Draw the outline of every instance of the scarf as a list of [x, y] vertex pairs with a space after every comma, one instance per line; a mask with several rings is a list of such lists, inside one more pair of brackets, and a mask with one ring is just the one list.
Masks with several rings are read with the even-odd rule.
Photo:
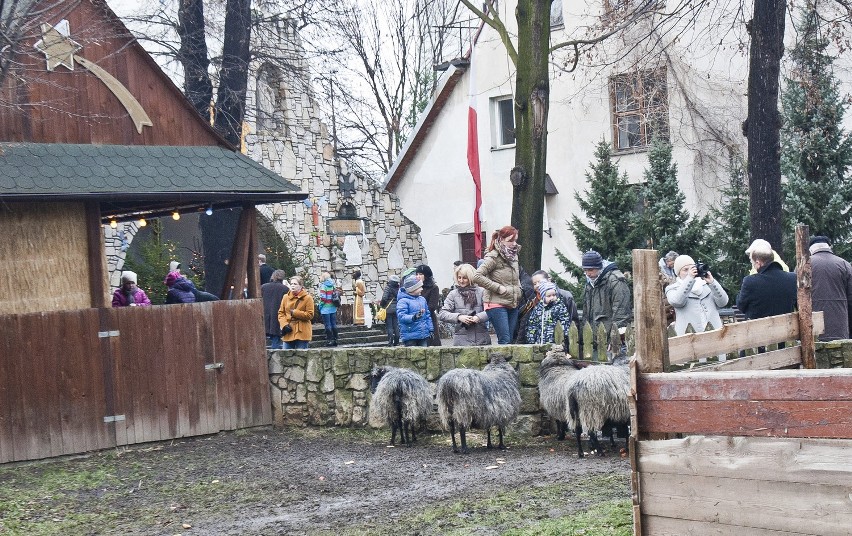
[[463, 302], [465, 306], [474, 309], [476, 305], [476, 289], [473, 285], [469, 285], [465, 287], [457, 287], [456, 289], [461, 297]]
[[696, 278], [693, 286], [691, 290], [691, 294], [699, 298], [703, 295], [705, 289], [708, 285], [705, 280]]
[[499, 253], [507, 260], [511, 262], [515, 261], [519, 252], [521, 248], [521, 244], [516, 244], [511, 247], [507, 246], [501, 241], [499, 243], [497, 248]]

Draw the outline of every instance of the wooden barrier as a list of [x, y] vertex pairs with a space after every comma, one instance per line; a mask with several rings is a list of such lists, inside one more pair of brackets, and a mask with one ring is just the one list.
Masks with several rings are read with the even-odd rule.
[[141, 308], [95, 309], [0, 316], [0, 462], [42, 458], [136, 443], [212, 433], [222, 430], [272, 424], [261, 300], [240, 300]]

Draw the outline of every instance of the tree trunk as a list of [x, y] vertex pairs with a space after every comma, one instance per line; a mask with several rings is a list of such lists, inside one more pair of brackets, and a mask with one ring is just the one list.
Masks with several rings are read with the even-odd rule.
[[239, 147], [245, 110], [245, 103], [250, 55], [249, 50], [251, 30], [251, 19], [250, 0], [228, 0], [226, 10], [222, 63], [218, 89], [214, 127], [234, 146]]
[[177, 30], [181, 43], [177, 58], [182, 64], [184, 71], [184, 93], [199, 113], [209, 121], [212, 98], [212, 85], [208, 70], [209, 66], [208, 51], [205, 38], [205, 30], [203, 4], [203, 0], [181, 0], [178, 10], [178, 16], [179, 24]]
[[786, 6], [785, 0], [756, 0], [750, 30], [751, 36], [748, 93], [748, 117], [745, 131], [748, 141], [748, 165], [751, 229], [752, 238], [765, 238], [780, 255], [783, 247], [782, 234], [781, 178], [780, 163], [780, 133], [781, 119], [778, 107], [781, 59], [784, 51], [785, 10]]
[[548, 61], [550, 26], [550, 0], [519, 0], [516, 10], [518, 26], [518, 53], [515, 100], [516, 143], [515, 166], [512, 172], [513, 194], [511, 224], [519, 230], [518, 242], [523, 245], [519, 258], [520, 264], [530, 273], [540, 268], [542, 249], [544, 196], [545, 186], [547, 139], [547, 124], [549, 105], [549, 68]]

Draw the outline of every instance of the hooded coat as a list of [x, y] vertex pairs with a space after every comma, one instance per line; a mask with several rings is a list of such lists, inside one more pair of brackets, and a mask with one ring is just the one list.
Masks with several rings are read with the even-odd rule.
[[195, 287], [193, 283], [184, 277], [179, 277], [169, 289], [166, 299], [166, 304], [193, 303], [196, 301], [195, 294]]
[[[421, 296], [414, 296], [408, 293], [404, 290], [400, 290], [397, 295], [397, 315], [400, 327], [400, 341], [429, 339], [434, 329], [426, 300]], [[421, 311], [424, 313], [418, 318], [414, 319], [415, 315]]]
[[128, 306], [132, 303], [136, 304], [138, 306], [151, 306], [151, 302], [144, 291], [137, 287], [132, 296], [132, 302], [127, 295], [121, 287], [120, 287], [113, 292], [112, 307], [121, 307]]
[[583, 316], [584, 321], [589, 322], [593, 331], [597, 329], [598, 323], [603, 323], [608, 335], [614, 323], [618, 328], [626, 327], [632, 323], [633, 319], [632, 296], [630, 288], [624, 276], [615, 263], [606, 263], [593, 283], [587, 278], [585, 289]]

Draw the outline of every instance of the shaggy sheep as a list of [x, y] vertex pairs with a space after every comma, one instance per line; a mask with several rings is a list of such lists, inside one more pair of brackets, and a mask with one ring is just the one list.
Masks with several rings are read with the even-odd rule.
[[616, 428], [620, 437], [625, 437], [630, 418], [628, 399], [630, 391], [630, 383], [627, 357], [619, 357], [610, 365], [591, 365], [583, 368], [560, 351], [553, 351], [541, 362], [539, 387], [541, 407], [558, 422], [558, 439], [564, 439], [566, 428], [574, 430], [577, 442], [579, 457], [584, 457], [581, 441], [582, 430], [587, 432], [593, 449], [603, 455], [596, 433], [597, 429], [609, 434], [613, 445], [612, 427]]
[[499, 438], [498, 448], [504, 449], [504, 427], [518, 415], [521, 402], [518, 374], [511, 365], [506, 362], [508, 357], [500, 353], [491, 354], [490, 362], [482, 371], [462, 368], [453, 369], [445, 373], [438, 382], [436, 395], [439, 415], [443, 427], [451, 432], [453, 452], [459, 453], [455, 436], [456, 426], [459, 430], [462, 453], [467, 454], [466, 431], [472, 427], [487, 430], [487, 448], [492, 448], [491, 437], [491, 427], [497, 427]]
[[411, 370], [384, 365], [375, 367], [367, 377], [371, 384], [372, 399], [370, 403], [369, 414], [369, 421], [387, 423], [392, 429], [391, 445], [395, 444], [396, 434], [399, 429], [401, 443], [410, 446], [416, 439], [415, 429], [425, 422], [433, 406], [431, 390], [427, 381], [419, 374]]

